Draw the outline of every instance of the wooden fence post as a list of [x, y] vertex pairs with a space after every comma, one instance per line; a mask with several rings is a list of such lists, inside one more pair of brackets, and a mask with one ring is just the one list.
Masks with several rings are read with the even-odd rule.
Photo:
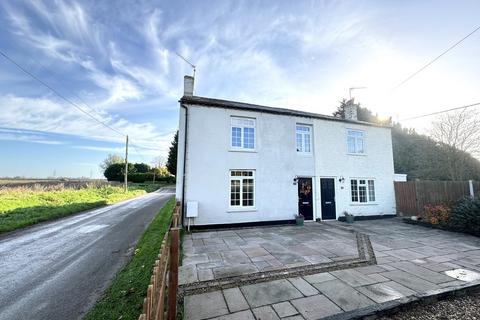
[[169, 276], [168, 299], [168, 320], [175, 320], [176, 318], [177, 297], [178, 277], [179, 251], [179, 240], [180, 228], [176, 227], [171, 229], [171, 235], [170, 260]]
[[469, 189], [470, 197], [473, 199], [475, 196], [474, 192], [473, 181], [471, 180], [469, 180]]

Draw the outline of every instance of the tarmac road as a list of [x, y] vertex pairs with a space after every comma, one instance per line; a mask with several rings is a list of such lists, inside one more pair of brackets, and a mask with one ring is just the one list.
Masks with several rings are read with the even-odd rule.
[[125, 265], [132, 253], [136, 243], [153, 218], [174, 193], [174, 189], [165, 189], [136, 198], [32, 227], [0, 237], [0, 320], [33, 319], [63, 320], [81, 319], [102, 295], [117, 272]]

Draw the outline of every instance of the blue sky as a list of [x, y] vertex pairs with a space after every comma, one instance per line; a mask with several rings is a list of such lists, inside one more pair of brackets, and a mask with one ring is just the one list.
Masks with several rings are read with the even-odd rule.
[[[480, 101], [479, 81], [480, 77], [480, 31], [396, 91], [391, 89], [420, 67], [478, 26], [479, 1], [81, 1], [0, 1], [0, 48], [27, 69], [83, 108], [91, 107], [95, 116], [123, 133], [128, 133], [137, 148], [131, 150], [131, 160], [149, 162], [159, 155], [165, 157], [173, 134], [178, 125], [178, 100], [182, 93], [182, 77], [192, 69], [173, 53], [177, 51], [197, 65], [196, 94], [200, 95], [330, 114], [352, 86], [366, 86], [365, 90], [353, 92], [358, 102], [382, 115], [398, 119]], [[57, 176], [102, 176], [97, 165], [110, 153], [123, 154], [123, 137], [99, 125], [34, 81], [0, 56], [0, 176], [51, 176], [55, 170]], [[427, 133], [431, 118], [403, 123]]]

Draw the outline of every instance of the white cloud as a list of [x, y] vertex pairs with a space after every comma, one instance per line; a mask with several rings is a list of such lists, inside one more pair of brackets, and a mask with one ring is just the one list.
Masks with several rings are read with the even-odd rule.
[[55, 140], [39, 132], [35, 132], [20, 130], [8, 129], [4, 128], [0, 128], [0, 140], [9, 141], [17, 141], [34, 143], [54, 145], [62, 145], [66, 143], [62, 141]]
[[[124, 143], [124, 138], [107, 128], [82, 114], [71, 106], [45, 97], [41, 98], [34, 98], [20, 97], [12, 95], [0, 96], [0, 103], [3, 112], [0, 118], [0, 127], [25, 129], [78, 136], [94, 140], [120, 143]], [[130, 135], [135, 144], [147, 147], [148, 152], [156, 155], [167, 150], [172, 134], [163, 135], [158, 133], [154, 125], [150, 123], [135, 123], [119, 117], [104, 116], [100, 119], [119, 131]]]

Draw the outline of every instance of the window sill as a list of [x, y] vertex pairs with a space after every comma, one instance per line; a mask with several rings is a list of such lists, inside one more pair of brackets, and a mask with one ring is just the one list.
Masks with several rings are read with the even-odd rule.
[[296, 151], [297, 155], [304, 157], [311, 157], [313, 156], [312, 152], [303, 152], [297, 151], [297, 153]]
[[350, 206], [375, 206], [379, 204], [376, 202], [371, 202], [369, 203], [350, 203]]
[[257, 212], [258, 210], [254, 207], [248, 207], [236, 208], [228, 207], [230, 208], [226, 211], [229, 212], [233, 213], [236, 212]]
[[242, 152], [253, 153], [257, 153], [257, 150], [255, 149], [232, 149], [232, 148], [227, 151], [232, 152]]
[[347, 153], [347, 155], [354, 156], [367, 156], [367, 154], [365, 153]]

